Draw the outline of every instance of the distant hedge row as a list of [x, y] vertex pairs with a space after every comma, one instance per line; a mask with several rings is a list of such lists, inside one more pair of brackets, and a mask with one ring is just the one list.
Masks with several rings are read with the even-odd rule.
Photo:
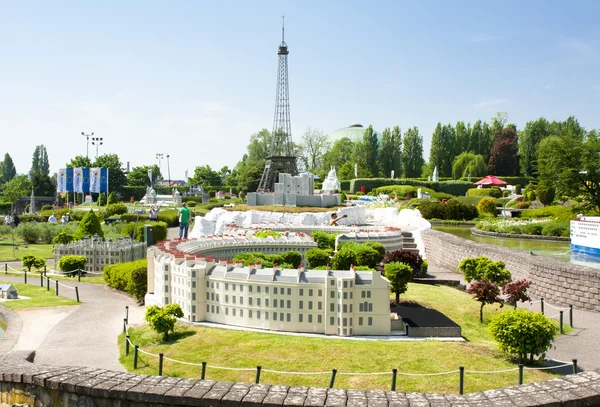
[[108, 285], [116, 289], [128, 292], [134, 296], [138, 301], [142, 302], [147, 290], [147, 260], [144, 259], [133, 262], [122, 263], [105, 266], [103, 275], [105, 280]]
[[442, 181], [436, 182], [424, 181], [420, 181], [412, 179], [394, 179], [378, 178], [368, 179], [358, 178], [352, 180], [350, 183], [350, 191], [354, 193], [361, 191], [361, 187], [364, 186], [367, 192], [379, 187], [393, 185], [405, 185], [429, 188], [437, 192], [447, 193], [456, 196], [462, 196], [466, 194], [469, 189], [474, 187], [473, 182], [459, 181]]

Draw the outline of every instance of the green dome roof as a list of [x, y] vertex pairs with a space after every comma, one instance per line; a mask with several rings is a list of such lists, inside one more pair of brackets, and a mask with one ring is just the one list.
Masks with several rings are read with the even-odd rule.
[[[368, 127], [364, 127], [360, 124], [353, 124], [348, 127], [337, 130], [332, 132], [328, 135], [328, 139], [332, 144], [341, 139], [345, 137], [349, 138], [353, 142], [362, 141], [364, 133], [367, 128]], [[374, 129], [374, 131], [377, 136], [379, 142], [381, 143], [381, 133]]]

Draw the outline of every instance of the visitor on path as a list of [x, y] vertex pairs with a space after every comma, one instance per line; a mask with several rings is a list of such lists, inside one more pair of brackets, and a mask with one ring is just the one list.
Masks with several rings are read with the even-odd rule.
[[20, 220], [15, 211], [13, 214], [12, 221], [12, 222], [11, 226], [15, 227], [15, 228], [19, 226], [20, 222]]
[[12, 217], [9, 213], [7, 216], [6, 214], [4, 221], [5, 225], [10, 226], [12, 223]]
[[339, 226], [337, 222], [342, 219], [347, 217], [347, 215], [342, 215], [338, 217], [336, 213], [332, 213], [331, 216], [329, 223], [330, 226]]
[[67, 223], [67, 219], [65, 215], [62, 215], [61, 220], [61, 225], [65, 225]]
[[188, 234], [189, 225], [190, 211], [188, 207], [187, 209], [187, 204], [184, 202], [181, 209], [179, 209], [179, 239], [188, 239]]
[[67, 223], [73, 221], [73, 219], [70, 213], [66, 213], [66, 221]]
[[153, 205], [151, 205], [151, 206], [148, 213], [149, 215], [149, 219], [152, 221], [157, 221], [158, 219], [158, 212], [160, 208], [160, 206], [156, 207]]
[[51, 223], [57, 223], [57, 219], [54, 213], [52, 213], [48, 219], [48, 222]]

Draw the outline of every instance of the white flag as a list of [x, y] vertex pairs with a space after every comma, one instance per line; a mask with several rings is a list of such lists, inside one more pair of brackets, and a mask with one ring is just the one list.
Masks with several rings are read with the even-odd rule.
[[148, 175], [151, 185], [152, 183], [152, 169], [148, 169]]
[[67, 192], [66, 185], [67, 174], [66, 173], [66, 168], [60, 168], [59, 171], [57, 179], [57, 193], [62, 193]]
[[89, 179], [90, 187], [90, 192], [95, 193], [100, 193], [100, 175], [101, 169], [96, 167], [97, 168], [90, 168], [90, 181]]
[[391, 177], [393, 180], [395, 172], [394, 170], [391, 170]]
[[355, 177], [358, 177], [358, 168], [357, 164], [355, 164], [354, 169], [354, 173]]
[[74, 192], [83, 192], [83, 172], [82, 168], [74, 168], [73, 171], [73, 186]]

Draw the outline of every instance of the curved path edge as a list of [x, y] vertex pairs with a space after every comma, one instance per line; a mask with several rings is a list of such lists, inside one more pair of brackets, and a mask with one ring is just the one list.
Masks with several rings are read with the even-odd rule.
[[18, 313], [13, 310], [2, 305], [0, 305], [0, 319], [7, 323], [7, 328], [4, 334], [0, 340], [0, 360], [6, 357], [16, 344], [21, 334], [23, 327], [23, 322]]

